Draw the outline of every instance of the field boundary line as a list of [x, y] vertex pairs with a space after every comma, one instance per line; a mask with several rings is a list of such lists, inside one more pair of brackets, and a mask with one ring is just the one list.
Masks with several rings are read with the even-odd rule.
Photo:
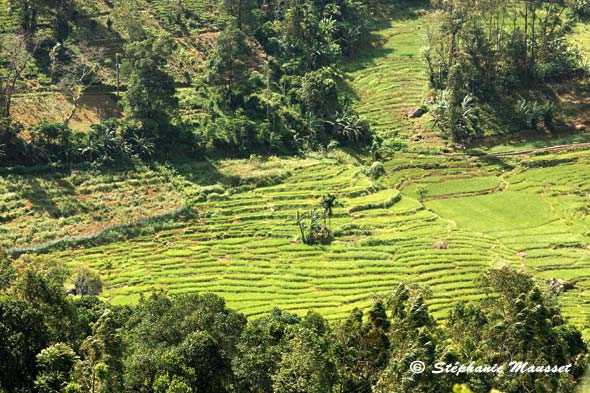
[[187, 206], [140, 219], [130, 223], [114, 224], [90, 235], [84, 236], [73, 236], [39, 244], [16, 248], [8, 248], [4, 250], [6, 254], [12, 257], [18, 257], [24, 254], [40, 254], [61, 249], [89, 244], [93, 245], [92, 241], [98, 241], [107, 234], [127, 229], [136, 228], [140, 228], [150, 224], [173, 218], [189, 213], [192, 210]]
[[575, 143], [544, 147], [535, 148], [517, 151], [500, 153], [489, 153], [474, 154], [472, 153], [466, 155], [471, 156], [484, 158], [487, 157], [506, 157], [531, 154], [538, 152], [553, 151], [559, 151], [566, 150], [571, 148], [584, 147], [590, 147], [590, 142], [581, 142], [579, 143]]

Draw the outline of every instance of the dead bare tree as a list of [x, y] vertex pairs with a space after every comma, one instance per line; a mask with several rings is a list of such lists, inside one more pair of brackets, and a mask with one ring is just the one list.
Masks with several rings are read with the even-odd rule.
[[61, 63], [57, 55], [54, 60], [57, 64], [53, 64], [52, 67], [59, 75], [59, 80], [56, 87], [64, 94], [71, 106], [70, 110], [64, 115], [64, 124], [69, 124], [79, 108], [80, 101], [84, 94], [90, 86], [99, 84], [108, 77], [101, 66], [101, 62], [104, 58], [104, 52], [103, 48], [91, 47], [85, 44], [81, 44], [77, 47], [67, 51], [66, 56], [67, 60]]
[[22, 86], [22, 78], [27, 66], [32, 59], [39, 46], [39, 41], [32, 36], [24, 34], [10, 34], [0, 37], [0, 118], [10, 119], [11, 113], [12, 102], [15, 95]]

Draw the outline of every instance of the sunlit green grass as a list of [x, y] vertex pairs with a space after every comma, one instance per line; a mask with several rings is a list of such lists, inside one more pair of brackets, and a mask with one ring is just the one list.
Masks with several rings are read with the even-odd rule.
[[[425, 27], [425, 20], [412, 10], [404, 10], [408, 19], [393, 19], [390, 26], [376, 33], [379, 38], [379, 42], [376, 47], [361, 54], [360, 59], [348, 67], [352, 70], [347, 75], [347, 79], [358, 98], [357, 109], [363, 118], [369, 122], [377, 134], [386, 140], [396, 139], [407, 143], [414, 132], [414, 121], [407, 120], [407, 114], [409, 109], [420, 105], [427, 89], [427, 81], [424, 64], [420, 54], [420, 48], [424, 45]], [[425, 140], [427, 146], [433, 142]], [[438, 139], [433, 144], [438, 145]]]

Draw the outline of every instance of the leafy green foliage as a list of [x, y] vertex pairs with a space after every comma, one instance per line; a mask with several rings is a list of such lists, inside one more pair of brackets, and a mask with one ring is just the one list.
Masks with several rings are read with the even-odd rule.
[[48, 393], [59, 393], [64, 386], [70, 381], [70, 374], [75, 364], [78, 360], [78, 357], [72, 348], [66, 344], [62, 343], [57, 343], [47, 348], [42, 350], [36, 357], [40, 370], [35, 380], [35, 386], [39, 392]]
[[213, 391], [224, 392], [227, 388], [227, 375], [238, 340], [246, 322], [243, 316], [226, 308], [223, 299], [213, 295], [188, 295], [172, 298], [160, 293], [154, 293], [149, 298], [142, 300], [130, 318], [126, 326], [128, 332], [126, 341], [129, 346], [129, 357], [127, 362], [126, 379], [127, 388], [132, 390], [151, 389], [155, 380], [160, 384], [164, 383], [160, 378], [178, 378], [194, 390]]
[[301, 237], [301, 241], [305, 244], [311, 245], [316, 244], [327, 244], [333, 240], [333, 234], [328, 225], [328, 221], [333, 217], [335, 208], [340, 205], [335, 195], [328, 193], [322, 196], [319, 202], [321, 209], [321, 213], [315, 208], [311, 209], [308, 214], [300, 214], [298, 209], [296, 213], [296, 221]]
[[386, 171], [384, 166], [382, 162], [376, 161], [371, 164], [367, 171], [367, 175], [368, 175], [374, 179], [378, 179], [386, 174]]
[[[369, 127], [359, 117], [345, 98], [339, 83], [338, 61], [342, 52], [342, 46], [348, 45], [348, 51], [363, 34], [363, 28], [356, 29], [347, 18], [361, 23], [357, 13], [363, 8], [362, 2], [346, 2], [341, 7], [304, 1], [296, 1], [278, 4], [270, 3], [257, 13], [259, 31], [252, 32], [253, 21], [240, 23], [240, 18], [252, 16], [242, 8], [248, 6], [246, 1], [226, 1], [220, 7], [231, 17], [217, 39], [215, 50], [208, 59], [208, 71], [202, 98], [196, 106], [208, 115], [198, 122], [207, 130], [199, 138], [205, 139], [207, 149], [241, 154], [256, 151], [292, 151], [324, 148], [332, 139], [351, 145], [361, 145], [369, 141]], [[350, 37], [350, 41], [344, 41], [342, 33]]]
[[542, 121], [544, 125], [547, 129], [552, 129], [554, 120], [554, 106], [552, 102], [548, 101], [542, 104], [537, 101], [530, 101], [525, 99], [521, 99], [516, 103], [515, 112], [523, 128], [527, 129], [537, 130], [539, 122]]
[[48, 337], [44, 323], [44, 313], [26, 301], [12, 299], [3, 294], [0, 299], [0, 387], [12, 391], [31, 389], [37, 368], [36, 356], [48, 343]]
[[77, 273], [74, 282], [74, 290], [77, 295], [83, 296], [87, 295], [98, 296], [102, 291], [102, 283], [99, 273], [87, 267], [81, 267]]
[[425, 202], [424, 201], [424, 199], [428, 194], [429, 192], [427, 188], [426, 187], [421, 185], [417, 188], [416, 192], [418, 196], [421, 203]]
[[128, 77], [128, 90], [125, 96], [126, 107], [130, 118], [141, 123], [141, 127], [151, 137], [163, 140], [171, 133], [171, 121], [176, 115], [178, 104], [175, 94], [175, 86], [173, 78], [167, 73], [166, 68], [170, 57], [175, 48], [175, 42], [169, 36], [147, 36], [139, 40], [128, 43], [125, 47], [126, 56], [123, 67]]
[[325, 219], [325, 211], [324, 214], [324, 219], [322, 219], [322, 215], [316, 209], [312, 209], [306, 214], [301, 214], [297, 210], [296, 217], [296, 223], [299, 229], [301, 237], [301, 241], [305, 244], [313, 245], [314, 244], [328, 244], [332, 239], [332, 233], [326, 225], [321, 222]]
[[279, 309], [274, 310], [258, 319], [250, 321], [244, 330], [237, 346], [238, 353], [232, 364], [238, 383], [239, 391], [273, 392], [273, 376], [277, 373], [279, 363], [293, 329], [302, 321], [299, 317]]
[[209, 68], [208, 81], [210, 85], [219, 89], [223, 102], [229, 109], [233, 109], [244, 104], [243, 99], [249, 93], [248, 78], [249, 64], [253, 51], [247, 41], [247, 36], [238, 28], [230, 24], [221, 33], [218, 37], [215, 50], [209, 59]]
[[[515, 359], [533, 364], [541, 359], [544, 364], [572, 364], [572, 374], [574, 378], [583, 373], [587, 362], [587, 350], [580, 334], [564, 324], [559, 308], [555, 306], [552, 297], [546, 293], [527, 274], [504, 267], [496, 270], [489, 270], [481, 279], [482, 285], [488, 290], [489, 296], [480, 306], [470, 306], [458, 305], [450, 315], [449, 332], [454, 341], [465, 352], [461, 353], [454, 352], [460, 361], [470, 359], [483, 362], [506, 363]], [[571, 378], [563, 378], [558, 374], [541, 374], [494, 375], [494, 381], [490, 381], [485, 378], [473, 378], [473, 386], [490, 389], [494, 387], [507, 392], [517, 391], [529, 387], [546, 391], [574, 392]], [[480, 349], [477, 354], [469, 351], [469, 347]]]
[[[483, 135], [481, 105], [492, 101], [494, 106], [501, 106], [504, 97], [511, 97], [515, 91], [533, 88], [540, 90], [550, 82], [574, 78], [584, 73], [582, 58], [574, 47], [569, 47], [565, 37], [570, 28], [568, 4], [564, 2], [521, 2], [512, 1], [502, 5], [498, 3], [490, 4], [494, 11], [486, 12], [460, 1], [434, 2], [438, 11], [429, 15], [428, 44], [421, 52], [428, 68], [430, 84], [439, 94], [433, 108], [434, 124], [456, 143], [467, 143]], [[544, 119], [548, 130], [553, 128], [554, 110], [551, 106], [542, 109], [542, 104], [533, 102], [524, 104], [520, 100], [516, 106], [521, 128], [536, 130], [538, 121]]]
[[309, 313], [289, 339], [278, 366], [278, 370], [273, 377], [273, 391], [277, 393], [318, 393], [331, 391], [336, 379], [336, 371], [330, 355], [326, 323], [321, 316]]

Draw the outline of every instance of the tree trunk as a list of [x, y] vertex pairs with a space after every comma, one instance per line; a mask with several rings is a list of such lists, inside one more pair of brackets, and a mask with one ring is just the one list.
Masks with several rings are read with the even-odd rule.
[[72, 107], [70, 112], [66, 118], [64, 119], [64, 123], [67, 127], [69, 124], [69, 123], [72, 119], [77, 111], [78, 107], [78, 100], [76, 100], [72, 105]]
[[449, 65], [449, 69], [452, 67], [456, 48], [456, 37], [457, 31], [455, 21], [455, 10], [454, 5], [451, 12], [450, 24], [451, 30], [451, 38], [449, 54], [449, 59], [448, 63]]
[[535, 64], [535, 47], [536, 43], [535, 32], [536, 7], [536, 5], [535, 0], [533, 0], [532, 3], [532, 15], [531, 13], [532, 21], [532, 30], [531, 41], [532, 39], [531, 46], [531, 57], [530, 62], [531, 68], [535, 69], [534, 68]]
[[524, 32], [524, 74], [525, 80], [528, 80], [528, 7], [528, 1], [525, 1], [525, 18], [524, 23], [525, 21]]

